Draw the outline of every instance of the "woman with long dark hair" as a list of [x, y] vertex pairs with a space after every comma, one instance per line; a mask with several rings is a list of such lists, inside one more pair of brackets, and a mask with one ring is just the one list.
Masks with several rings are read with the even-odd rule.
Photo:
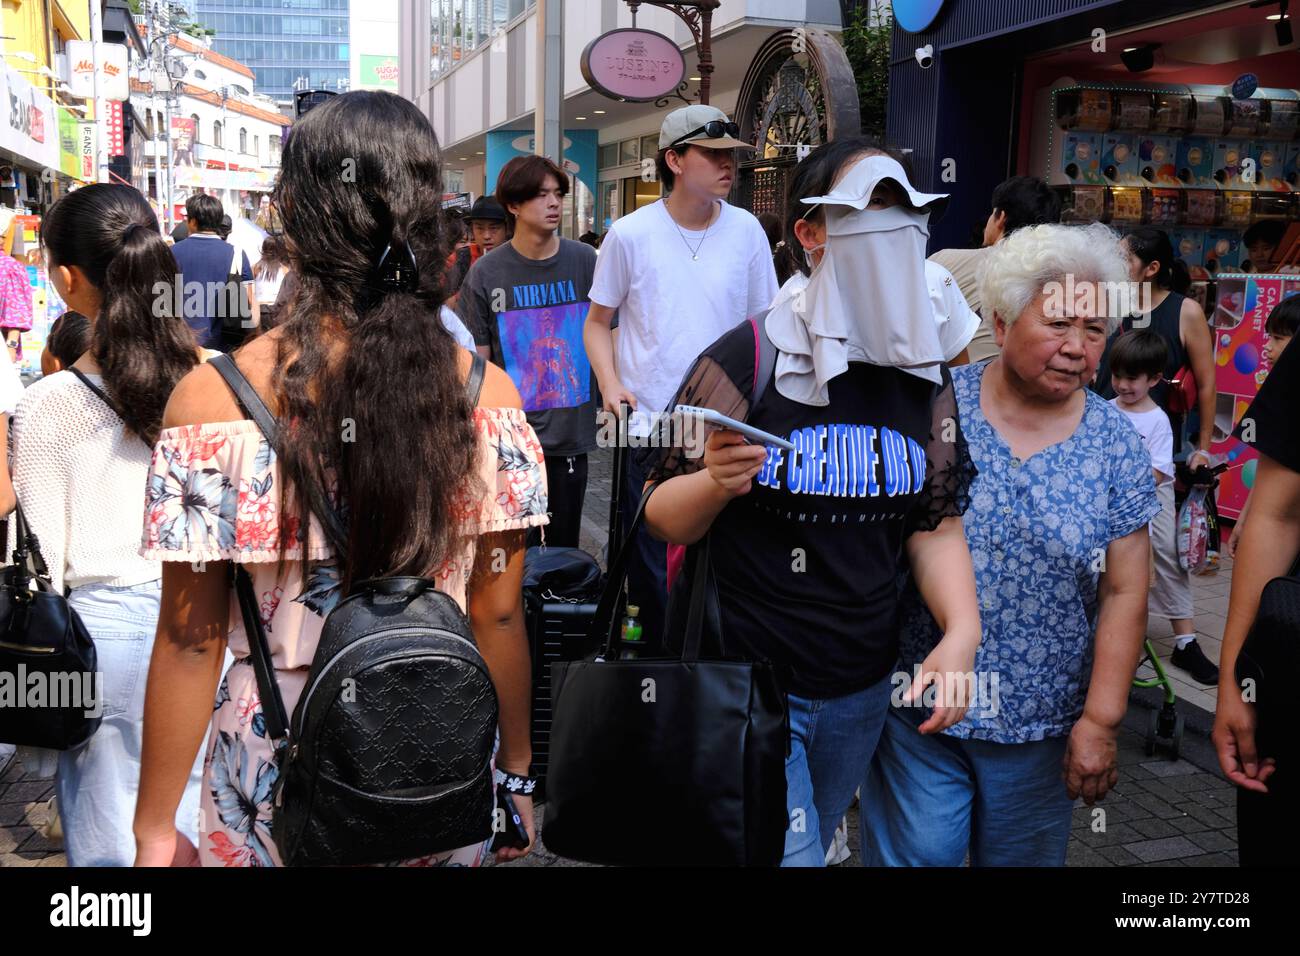
[[[804, 290], [777, 298], [771, 310], [742, 323], [710, 345], [687, 374], [672, 403], [708, 407], [791, 441], [794, 452], [748, 443], [735, 431], [719, 430], [708, 436], [702, 458], [690, 459], [678, 448], [650, 451], [649, 478], [663, 482], [646, 505], [646, 525], [661, 539], [690, 546], [709, 536], [709, 558], [719, 594], [722, 650], [769, 661], [786, 677], [790, 707], [785, 866], [823, 866], [835, 829], [864, 778], [891, 703], [933, 707], [920, 730], [931, 735], [961, 720], [968, 702], [962, 692], [981, 635], [974, 574], [961, 525], [973, 471], [960, 430], [953, 388], [927, 285], [924, 252], [929, 212], [946, 198], [913, 190], [901, 165], [877, 147], [851, 142], [819, 146], [796, 167], [790, 189], [786, 242], [799, 244], [814, 264]], [[909, 568], [921, 594], [942, 625], [945, 635], [912, 675], [897, 676], [900, 574]]]
[[[93, 322], [91, 347], [65, 371], [45, 377], [25, 392], [14, 418], [14, 465], [16, 494], [32, 531], [36, 534], [55, 589], [70, 588], [69, 599], [95, 642], [101, 681], [102, 725], [84, 746], [67, 752], [28, 752], [28, 770], [56, 768], [56, 792], [70, 866], [131, 865], [134, 855], [131, 823], [136, 803], [146, 674], [159, 609], [161, 568], [156, 558], [139, 555], [144, 489], [167, 398], [178, 381], [200, 361], [201, 353], [187, 324], [175, 309], [177, 267], [148, 202], [131, 186], [98, 184], [81, 188], [56, 203], [44, 220], [41, 236], [53, 285], [64, 301]], [[199, 775], [194, 752], [190, 752], [178, 777], [172, 818], [183, 833], [196, 832]]]
[[[317, 108], [296, 126], [285, 150], [276, 199], [299, 292], [285, 323], [241, 348], [234, 362], [284, 426], [272, 448], [243, 413], [215, 369], [199, 368], [181, 383], [170, 401], [154, 459], [145, 526], [145, 553], [164, 559], [163, 602], [147, 700], [140, 804], [135, 823], [139, 866], [193, 862], [195, 849], [179, 838], [172, 820], [185, 767], [212, 719], [199, 856], [204, 865], [279, 865], [270, 832], [271, 792], [278, 774], [239, 612], [231, 613], [230, 563], [244, 564], [253, 579], [286, 712], [294, 711], [328, 613], [353, 584], [372, 577], [408, 575], [432, 579], [465, 609], [500, 698], [498, 771], [527, 778], [531, 759], [529, 729], [530, 662], [523, 622], [521, 582], [526, 531], [547, 521], [542, 452], [506, 372], [489, 366], [476, 408], [465, 388], [473, 360], [438, 320], [447, 235], [441, 209], [440, 152], [430, 123], [411, 103], [389, 93], [352, 92]], [[297, 489], [320, 489], [346, 528], [346, 541], [338, 551], [328, 543]], [[409, 253], [419, 274], [415, 287], [386, 283], [381, 263]], [[476, 865], [486, 849], [478, 844], [403, 863]], [[226, 641], [238, 659], [217, 688]], [[519, 813], [532, 832], [531, 798], [517, 795]]]
[[281, 320], [277, 303], [283, 283], [289, 271], [283, 239], [276, 235], [268, 235], [263, 242], [260, 259], [253, 268], [256, 296], [259, 306], [259, 329], [264, 332], [274, 328]]
[[[1107, 400], [1115, 397], [1109, 362], [1110, 350], [1119, 334], [1136, 329], [1149, 329], [1162, 338], [1168, 350], [1162, 376], [1150, 390], [1150, 398], [1170, 417], [1175, 461], [1181, 460], [1184, 449], [1184, 422], [1191, 416], [1172, 404], [1175, 384], [1190, 375], [1195, 391], [1194, 407], [1198, 414], [1196, 435], [1186, 435], [1194, 444], [1185, 457], [1188, 468], [1209, 465], [1217, 398], [1213, 336], [1202, 308], [1194, 300], [1173, 290], [1176, 256], [1168, 233], [1155, 227], [1141, 227], [1122, 239], [1130, 270], [1130, 279], [1143, 289], [1139, 301], [1149, 309], [1124, 318], [1120, 329], [1109, 339], [1094, 388]], [[1155, 550], [1156, 586], [1150, 595], [1149, 614], [1169, 620], [1176, 640], [1170, 661], [1205, 686], [1218, 683], [1218, 666], [1207, 657], [1197, 642], [1189, 573], [1178, 565], [1175, 530], [1176, 516], [1172, 483], [1159, 488], [1166, 507], [1152, 523], [1152, 543]]]

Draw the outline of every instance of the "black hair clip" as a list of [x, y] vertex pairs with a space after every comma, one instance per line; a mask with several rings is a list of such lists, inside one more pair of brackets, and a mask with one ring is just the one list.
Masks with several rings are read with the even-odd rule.
[[396, 252], [392, 242], [386, 247], [372, 273], [370, 286], [384, 293], [413, 293], [419, 288], [419, 267], [412, 249], [408, 241], [397, 244]]

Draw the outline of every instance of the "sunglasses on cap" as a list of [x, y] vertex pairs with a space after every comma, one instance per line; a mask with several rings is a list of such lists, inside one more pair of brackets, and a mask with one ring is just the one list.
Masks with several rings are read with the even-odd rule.
[[716, 139], [726, 136], [737, 138], [741, 130], [737, 123], [729, 121], [713, 120], [684, 135], [673, 141], [668, 148], [672, 148], [687, 141], [703, 132], [706, 139]]

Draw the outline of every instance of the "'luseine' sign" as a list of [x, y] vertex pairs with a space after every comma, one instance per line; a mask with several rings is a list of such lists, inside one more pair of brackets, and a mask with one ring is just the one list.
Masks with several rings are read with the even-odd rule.
[[682, 81], [685, 74], [685, 60], [673, 40], [656, 32], [634, 29], [617, 29], [599, 36], [586, 47], [581, 56], [581, 71], [589, 85], [604, 96], [630, 102], [649, 102], [673, 92]]

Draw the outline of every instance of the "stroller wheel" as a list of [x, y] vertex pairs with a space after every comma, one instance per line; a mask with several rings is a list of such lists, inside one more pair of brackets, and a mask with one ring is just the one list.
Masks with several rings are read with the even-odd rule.
[[1171, 741], [1170, 748], [1172, 754], [1175, 759], [1179, 758], [1184, 729], [1184, 718], [1181, 714], [1177, 716]]
[[1147, 756], [1154, 756], [1157, 744], [1157, 734], [1159, 715], [1159, 711], [1154, 709], [1148, 713], [1147, 729], [1145, 739], [1145, 752]]

